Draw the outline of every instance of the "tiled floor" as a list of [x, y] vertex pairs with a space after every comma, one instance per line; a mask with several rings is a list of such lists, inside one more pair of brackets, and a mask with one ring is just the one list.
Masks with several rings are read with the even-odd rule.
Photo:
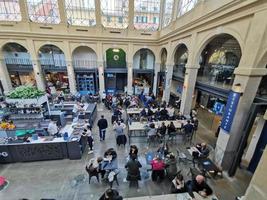
[[[153, 183], [149, 177], [139, 182], [140, 190], [129, 189], [127, 181], [125, 183], [126, 171], [124, 168], [126, 158], [128, 154], [129, 146], [124, 147], [116, 147], [114, 133], [110, 125], [105, 142], [99, 142], [98, 129], [94, 126], [93, 131], [95, 140], [94, 153], [89, 155], [86, 152], [81, 160], [62, 160], [22, 163], [9, 164], [0, 166], [0, 175], [6, 177], [10, 182], [9, 186], [5, 190], [0, 192], [0, 200], [15, 200], [23, 198], [27, 198], [31, 200], [35, 200], [43, 198], [53, 198], [59, 200], [74, 200], [97, 199], [109, 186], [105, 183], [97, 183], [96, 179], [92, 178], [91, 185], [88, 184], [88, 176], [84, 169], [87, 162], [94, 156], [102, 155], [107, 148], [113, 147], [117, 150], [118, 156], [120, 174], [118, 175], [119, 183], [118, 187], [114, 182], [114, 187], [119, 191], [122, 196], [127, 197], [134, 197], [166, 194], [169, 193], [170, 184], [168, 179], [161, 183]], [[225, 177], [222, 179], [214, 180], [208, 179], [210, 185], [211, 185], [219, 199], [226, 200], [234, 199], [235, 195], [243, 195], [252, 176], [244, 170], [238, 170], [237, 175], [232, 179]], [[137, 138], [132, 141], [139, 147], [140, 151], [139, 158], [143, 166], [141, 173], [144, 177], [147, 167], [144, 156], [147, 151], [152, 149], [147, 147], [147, 145], [143, 138]], [[199, 141], [207, 140], [214, 145], [216, 140], [200, 123], [200, 127], [197, 136], [196, 140]], [[111, 113], [105, 109], [102, 105], [98, 105], [98, 115], [97, 120], [103, 113], [110, 122]], [[177, 164], [188, 181], [189, 178], [189, 168], [191, 164]], [[171, 149], [181, 148], [182, 149], [186, 147], [179, 143], [171, 145]]]

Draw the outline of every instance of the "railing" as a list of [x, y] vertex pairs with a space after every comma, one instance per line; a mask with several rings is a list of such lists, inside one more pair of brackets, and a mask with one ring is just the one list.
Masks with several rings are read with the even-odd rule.
[[97, 61], [95, 60], [75, 60], [74, 59], [73, 64], [74, 69], [93, 69], [97, 68]]
[[40, 59], [39, 62], [40, 60], [40, 64], [46, 68], [66, 68], [66, 61], [61, 59]]
[[5, 58], [5, 62], [6, 64], [15, 65], [32, 65], [32, 63], [30, 59], [28, 58]]

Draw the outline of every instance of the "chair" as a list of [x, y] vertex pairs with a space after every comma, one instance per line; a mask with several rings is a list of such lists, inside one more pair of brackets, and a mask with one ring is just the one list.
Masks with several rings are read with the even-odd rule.
[[85, 168], [89, 176], [89, 185], [90, 183], [91, 179], [94, 175], [97, 179], [98, 183], [99, 183], [99, 174], [96, 170], [96, 169], [93, 171], [90, 170], [89, 167], [85, 166], [87, 167]]
[[177, 150], [177, 154], [178, 162], [180, 163], [181, 162], [186, 163], [188, 159], [187, 160], [187, 156], [183, 153], [180, 153], [178, 149]]

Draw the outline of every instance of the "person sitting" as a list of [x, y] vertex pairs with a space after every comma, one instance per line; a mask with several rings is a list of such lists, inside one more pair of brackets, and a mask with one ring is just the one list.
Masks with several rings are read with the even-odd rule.
[[200, 143], [202, 144], [197, 144], [196, 147], [198, 149], [199, 153], [198, 157], [201, 158], [207, 158], [209, 156], [209, 152], [210, 152], [208, 148], [206, 143]]
[[89, 163], [88, 164], [87, 166], [86, 164], [86, 170], [89, 172], [90, 176], [90, 177], [95, 176], [96, 176], [98, 180], [99, 179], [98, 176], [99, 172], [101, 175], [102, 180], [104, 178], [105, 170], [103, 170], [102, 171], [101, 166], [103, 159], [102, 157], [97, 157], [99, 158], [94, 158], [90, 159]]
[[108, 189], [104, 192], [104, 194], [98, 199], [101, 200], [121, 200], [124, 199], [120, 196], [118, 191], [114, 189], [110, 188]]
[[113, 148], [109, 148], [104, 154], [104, 161], [109, 161], [110, 162], [115, 159], [117, 158], [117, 154], [115, 150]]
[[150, 106], [147, 111], [147, 115], [148, 117], [152, 117], [154, 114], [155, 113], [151, 110]]
[[145, 108], [144, 107], [140, 113], [140, 116], [143, 117], [147, 117], [147, 109]]
[[186, 184], [187, 191], [192, 198], [194, 200], [195, 200], [195, 196], [193, 192], [197, 192], [200, 195], [205, 198], [210, 195], [211, 195], [213, 191], [212, 190], [206, 182], [205, 179], [205, 177], [201, 175], [197, 175], [193, 180], [189, 180]]
[[176, 130], [176, 129], [173, 122], [169, 122], [171, 123], [167, 126], [167, 132], [169, 136], [173, 136], [175, 134]]
[[177, 120], [185, 120], [186, 118], [184, 115], [183, 116], [181, 112], [179, 112], [176, 117]]
[[157, 151], [161, 156], [162, 158], [167, 156], [169, 153], [169, 148], [167, 143], [163, 144], [162, 147], [161, 145]]
[[168, 110], [167, 112], [166, 107], [165, 107], [160, 111], [161, 119], [162, 120], [167, 120], [168, 118]]
[[132, 158], [133, 157], [137, 158], [138, 154], [138, 149], [136, 145], [131, 145], [130, 148], [129, 156], [131, 160]]
[[182, 175], [179, 172], [172, 181], [171, 188], [171, 193], [182, 193], [186, 192], [184, 179]]
[[161, 181], [164, 179], [165, 173], [164, 168], [165, 170], [165, 164], [158, 154], [151, 162], [152, 170], [152, 181], [157, 181], [159, 177], [160, 182]]
[[130, 160], [126, 163], [125, 167], [127, 170], [128, 171], [126, 180], [129, 181], [129, 187], [131, 187], [134, 183], [138, 189], [138, 181], [141, 180], [141, 177], [139, 168], [143, 167], [142, 166], [138, 160], [135, 159], [137, 158], [135, 154], [133, 155], [132, 155]]
[[155, 124], [153, 123], [152, 122], [149, 126], [149, 131], [147, 132], [148, 138], [148, 143], [150, 143], [150, 142], [155, 140], [157, 135], [157, 131], [155, 127]]
[[156, 111], [154, 116], [155, 120], [161, 120], [160, 107], [158, 107]]
[[172, 153], [169, 154], [165, 157], [167, 157], [166, 162], [166, 171], [168, 178], [170, 178], [171, 181], [175, 176], [177, 173], [177, 161], [174, 154]]
[[158, 130], [158, 133], [157, 133], [162, 143], [162, 139], [163, 141], [166, 133], [167, 128], [164, 122], [162, 122], [162, 123]]

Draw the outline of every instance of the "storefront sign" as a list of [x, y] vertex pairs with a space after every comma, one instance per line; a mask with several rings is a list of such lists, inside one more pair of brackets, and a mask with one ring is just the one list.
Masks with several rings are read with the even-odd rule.
[[226, 132], [230, 132], [231, 127], [235, 113], [236, 111], [240, 96], [240, 93], [234, 92], [235, 91], [230, 91], [228, 98], [227, 104], [225, 109], [221, 125], [221, 128], [225, 130]]

